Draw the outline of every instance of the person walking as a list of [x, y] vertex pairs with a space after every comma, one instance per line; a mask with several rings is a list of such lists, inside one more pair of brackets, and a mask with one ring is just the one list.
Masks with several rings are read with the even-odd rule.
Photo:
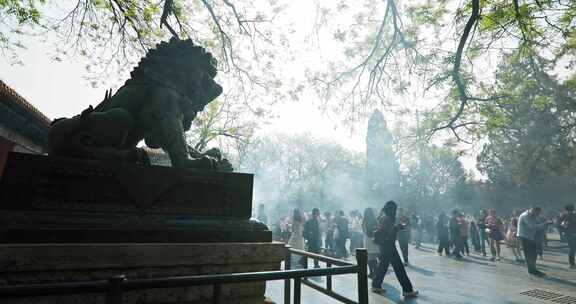
[[378, 260], [379, 250], [378, 246], [374, 242], [374, 231], [378, 228], [378, 223], [376, 217], [372, 208], [365, 208], [364, 213], [362, 225], [362, 229], [364, 237], [364, 245], [367, 251], [368, 255], [369, 278], [374, 278], [378, 264]]
[[[303, 232], [303, 236], [306, 240], [307, 247], [307, 251], [316, 254], [320, 254], [321, 246], [322, 238], [321, 240], [320, 223], [320, 212], [318, 208], [314, 208], [310, 219], [306, 221]], [[314, 267], [319, 269], [319, 261], [316, 259], [314, 259]]]
[[349, 229], [350, 233], [350, 254], [355, 254], [356, 248], [361, 248], [363, 243], [362, 222], [362, 216], [358, 210], [355, 210], [350, 213]]
[[348, 258], [348, 252], [346, 248], [346, 242], [350, 235], [349, 232], [349, 223], [345, 216], [344, 211], [337, 211], [334, 221], [336, 228], [334, 238], [336, 249], [335, 247], [336, 258]]
[[506, 238], [509, 246], [512, 250], [513, 253], [515, 257], [516, 262], [522, 262], [518, 238], [517, 236], [518, 224], [518, 215], [517, 217], [515, 210], [512, 214], [510, 221]]
[[459, 218], [460, 214], [458, 210], [453, 210], [451, 219], [449, 223], [450, 235], [453, 245], [454, 245], [453, 254], [456, 259], [461, 259], [462, 255], [461, 254], [463, 250], [461, 232], [461, 226]]
[[433, 217], [429, 215], [422, 218], [424, 219], [422, 220], [424, 228], [424, 231], [427, 236], [427, 241], [431, 243], [431, 244], [435, 244], [437, 242], [437, 238], [434, 220], [434, 217]]
[[459, 219], [460, 225], [460, 232], [462, 248], [462, 255], [467, 254], [465, 255], [469, 257], [470, 253], [468, 241], [469, 235], [469, 223], [463, 213], [460, 213]]
[[380, 247], [380, 260], [376, 274], [372, 282], [372, 291], [376, 293], [382, 293], [386, 291], [381, 286], [389, 266], [391, 263], [396, 276], [403, 290], [403, 296], [407, 298], [418, 296], [418, 291], [414, 289], [407, 275], [403, 264], [395, 245], [398, 231], [404, 226], [395, 224], [396, 218], [397, 204], [393, 201], [388, 201], [383, 208], [378, 219], [378, 229], [375, 233], [375, 243]]
[[477, 224], [473, 216], [469, 216], [470, 226], [470, 235], [471, 239], [474, 249], [475, 252], [481, 252], [480, 238]]
[[[304, 219], [299, 209], [294, 209], [291, 221], [291, 227], [292, 229], [290, 238], [288, 241], [288, 245], [294, 249], [301, 250], [305, 250], [305, 242], [303, 236]], [[299, 262], [304, 266], [304, 256]]]
[[559, 220], [560, 224], [561, 233], [563, 233], [565, 237], [569, 247], [569, 251], [568, 258], [571, 269], [576, 269], [575, 259], [576, 249], [576, 216], [574, 203], [566, 206], [564, 211], [561, 215]]
[[409, 251], [409, 244], [411, 237], [411, 223], [409, 218], [401, 207], [398, 211], [398, 217], [399, 223], [405, 228], [398, 232], [398, 242], [401, 252], [404, 263], [405, 266], [409, 265], [408, 255]]
[[489, 240], [492, 257], [489, 259], [492, 261], [501, 260], [501, 250], [500, 241], [504, 240], [503, 229], [503, 224], [502, 220], [496, 217], [496, 213], [495, 209], [490, 209], [487, 216], [485, 220], [486, 230]]
[[419, 215], [415, 212], [413, 212], [410, 221], [412, 234], [411, 235], [413, 240], [413, 244], [416, 249], [420, 248], [421, 246], [422, 239], [423, 233], [423, 227], [421, 219]]
[[[540, 260], [543, 260], [544, 248], [545, 242], [546, 244], [547, 232], [547, 226], [546, 229], [538, 230], [535, 237], [537, 248], [537, 254]], [[542, 215], [541, 215], [539, 216], [538, 217], [538, 222], [541, 223], [545, 223], [546, 221]]]
[[482, 209], [478, 218], [477, 224], [478, 228], [479, 236], [481, 246], [481, 251], [483, 256], [486, 256], [486, 243], [488, 243], [489, 245], [488, 236], [485, 229], [487, 229], [485, 223], [486, 218], [488, 214], [486, 209]]
[[547, 222], [542, 222], [538, 219], [541, 213], [541, 207], [533, 207], [521, 214], [518, 221], [518, 226], [517, 235], [522, 245], [525, 257], [526, 264], [529, 274], [540, 276], [545, 276], [545, 273], [538, 270], [536, 266], [537, 254], [537, 250], [536, 235], [538, 231], [546, 229]]
[[332, 213], [328, 211], [324, 212], [324, 221], [323, 219], [325, 236], [324, 239], [324, 247], [329, 254], [333, 256], [335, 251], [334, 238], [335, 227], [334, 222], [332, 215]]
[[448, 219], [445, 213], [441, 213], [438, 218], [438, 222], [436, 223], [436, 227], [439, 243], [437, 252], [441, 257], [444, 250], [446, 256], [450, 256], [450, 245], [448, 223]]

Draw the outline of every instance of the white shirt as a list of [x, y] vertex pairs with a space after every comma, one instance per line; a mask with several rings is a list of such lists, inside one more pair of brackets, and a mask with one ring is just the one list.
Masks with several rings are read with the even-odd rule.
[[530, 214], [530, 209], [521, 214], [518, 221], [518, 225], [517, 236], [530, 240], [534, 241], [536, 233], [540, 230], [542, 230], [546, 228], [547, 223], [540, 220], [538, 216], [533, 216], [535, 215]]

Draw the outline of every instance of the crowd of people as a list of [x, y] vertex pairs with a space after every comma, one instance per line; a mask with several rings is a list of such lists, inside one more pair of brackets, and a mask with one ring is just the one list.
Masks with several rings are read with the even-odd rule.
[[[467, 214], [458, 210], [452, 210], [449, 214], [441, 212], [435, 216], [423, 215], [397, 207], [393, 201], [388, 201], [381, 210], [366, 208], [363, 213], [354, 209], [347, 214], [341, 210], [334, 212], [326, 211], [322, 213], [316, 207], [307, 213], [295, 208], [289, 216], [284, 217], [273, 223], [269, 223], [263, 205], [259, 208], [257, 218], [272, 226], [274, 239], [288, 244], [293, 248], [344, 259], [355, 252], [355, 248], [366, 248], [368, 253], [369, 276], [372, 280], [372, 291], [381, 293], [385, 291], [380, 287], [390, 263], [403, 289], [404, 296], [409, 297], [417, 296], [418, 292], [413, 289], [404, 267], [410, 265], [409, 258], [410, 243], [418, 249], [423, 242], [437, 244], [437, 254], [458, 259], [474, 254], [488, 256], [489, 260], [496, 262], [501, 260], [502, 244], [511, 249], [515, 261], [525, 264], [529, 273], [538, 276], [546, 276], [536, 266], [537, 257], [542, 258], [547, 241], [547, 233], [555, 227], [561, 235], [561, 240], [567, 242], [569, 247], [568, 263], [570, 268], [576, 269], [574, 256], [576, 251], [576, 215], [573, 205], [568, 205], [556, 218], [545, 218], [540, 207], [535, 206], [519, 214], [513, 211], [507, 216], [499, 216], [495, 209], [482, 209], [475, 214]], [[397, 241], [401, 254], [396, 249]], [[319, 267], [316, 261], [315, 267]]]

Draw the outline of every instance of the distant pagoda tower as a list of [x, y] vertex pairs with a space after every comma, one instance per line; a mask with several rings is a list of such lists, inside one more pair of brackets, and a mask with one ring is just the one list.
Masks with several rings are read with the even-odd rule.
[[379, 206], [388, 200], [397, 199], [400, 192], [400, 177], [399, 166], [394, 149], [394, 139], [390, 131], [388, 130], [386, 122], [381, 112], [375, 109], [370, 118], [368, 124], [366, 140], [366, 160], [366, 187], [368, 203], [373, 206]]

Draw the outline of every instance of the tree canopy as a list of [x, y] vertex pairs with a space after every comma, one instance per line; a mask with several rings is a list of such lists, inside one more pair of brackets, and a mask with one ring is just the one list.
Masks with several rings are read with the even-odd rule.
[[[314, 2], [300, 8], [314, 11], [316, 18], [305, 25], [296, 25], [290, 19], [295, 15], [283, 14], [293, 4], [289, 1], [175, 0], [160, 1], [140, 0], [70, 0], [57, 4], [40, 0], [24, 1], [10, 0], [0, 2], [0, 15], [5, 26], [0, 32], [0, 48], [5, 52], [24, 45], [17, 37], [27, 34], [54, 33], [57, 37], [57, 59], [73, 54], [91, 59], [89, 76], [96, 84], [103, 79], [102, 75], [131, 66], [147, 48], [172, 35], [191, 38], [215, 52], [227, 74], [227, 85], [235, 87], [236, 99], [265, 101], [299, 99], [304, 90], [313, 88], [328, 107], [339, 112], [350, 121], [360, 121], [376, 107], [398, 106], [396, 99], [405, 99], [414, 94], [423, 94], [435, 104], [426, 106], [427, 128], [432, 134], [445, 128], [460, 140], [469, 141], [477, 139], [468, 131], [483, 123], [475, 118], [482, 104], [491, 103], [503, 97], [493, 91], [496, 68], [482, 65], [486, 61], [501, 62], [510, 51], [530, 60], [531, 69], [539, 69], [537, 57], [545, 58], [557, 69], [574, 66], [576, 4], [571, 1], [544, 0], [464, 1], [443, 0], [434, 2], [385, 0]], [[306, 79], [285, 73], [286, 64], [303, 55], [301, 49], [309, 49], [308, 55], [316, 55], [318, 63], [306, 66]], [[291, 43], [290, 36], [295, 30], [312, 32], [307, 38], [308, 45]]]
[[[576, 2], [569, 0], [444, 0], [434, 1], [364, 0], [314, 1], [303, 4], [285, 0], [263, 1], [203, 0], [75, 0], [52, 2], [41, 0], [0, 0], [0, 49], [6, 58], [18, 61], [18, 48], [26, 47], [26, 37], [50, 40], [54, 45], [54, 60], [62, 60], [74, 56], [86, 58], [88, 77], [95, 85], [101, 85], [105, 75], [121, 75], [149, 48], [159, 41], [174, 36], [190, 39], [214, 52], [221, 65], [221, 79], [227, 92], [196, 121], [192, 144], [202, 148], [223, 138], [234, 139], [226, 144], [237, 153], [238, 162], [255, 162], [251, 168], [258, 170], [269, 157], [276, 157], [270, 165], [289, 163], [281, 154], [289, 153], [317, 160], [310, 167], [286, 170], [285, 182], [291, 182], [294, 172], [315, 172], [306, 183], [311, 187], [322, 182], [322, 165], [320, 146], [351, 163], [349, 155], [330, 145], [294, 141], [286, 147], [309, 147], [310, 151], [273, 151], [253, 136], [259, 119], [272, 117], [271, 109], [279, 102], [314, 98], [317, 105], [332, 112], [345, 124], [361, 124], [378, 108], [390, 123], [407, 122], [402, 129], [390, 129], [399, 168], [380, 168], [376, 171], [400, 171], [400, 184], [411, 185], [413, 200], [432, 199], [456, 191], [463, 197], [480, 189], [501, 193], [494, 187], [514, 187], [527, 198], [536, 191], [542, 198], [560, 188], [569, 189], [574, 184], [574, 145], [576, 72]], [[468, 189], [470, 177], [458, 161], [469, 145], [477, 147], [478, 168], [486, 180], [473, 191]], [[368, 134], [367, 163], [370, 168], [387, 153], [379, 141], [384, 135]], [[298, 13], [314, 17], [307, 20], [297, 19]], [[248, 152], [261, 155], [257, 162]]]

